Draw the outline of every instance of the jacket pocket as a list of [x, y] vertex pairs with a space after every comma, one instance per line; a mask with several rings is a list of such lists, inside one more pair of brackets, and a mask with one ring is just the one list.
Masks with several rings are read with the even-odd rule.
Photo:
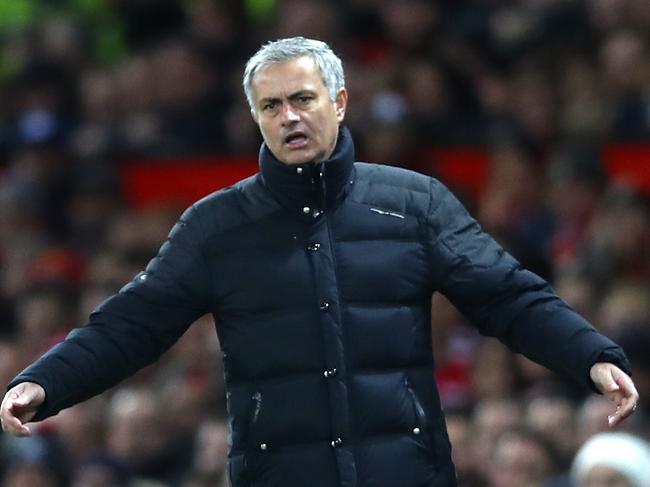
[[435, 444], [432, 440], [429, 422], [425, 411], [407, 376], [404, 379], [405, 386], [412, 404], [416, 420], [416, 423], [413, 427], [412, 432], [418, 442], [422, 444], [425, 449], [432, 460], [435, 461], [437, 457], [435, 453]]
[[263, 401], [262, 393], [258, 391], [251, 395], [251, 404], [246, 425], [245, 450], [243, 460], [243, 465], [239, 479], [242, 487], [253, 487], [260, 476], [260, 454], [267, 450], [267, 445], [260, 438], [258, 424], [262, 409]]

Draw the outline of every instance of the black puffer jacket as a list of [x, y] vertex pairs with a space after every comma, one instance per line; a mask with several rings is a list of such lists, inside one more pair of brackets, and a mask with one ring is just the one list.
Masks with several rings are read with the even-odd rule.
[[334, 156], [322, 165], [287, 166], [277, 161], [264, 146], [261, 152], [261, 173], [203, 199], [187, 210], [147, 269], [94, 312], [88, 325], [73, 331], [68, 338], [21, 374], [13, 383], [30, 380], [44, 385], [48, 397], [37, 418], [42, 418], [100, 392], [157, 358], [204, 312], [216, 314], [226, 373], [227, 399], [232, 430], [230, 472], [233, 486], [304, 487], [450, 487], [456, 485], [446, 430], [433, 375], [430, 322], [432, 292], [441, 290], [487, 335], [496, 336], [514, 350], [584, 384], [588, 384], [588, 368], [599, 358], [627, 367], [622, 351], [559, 300], [542, 279], [523, 269], [486, 234], [438, 181], [403, 169], [353, 162], [353, 146], [347, 129], [342, 129]]

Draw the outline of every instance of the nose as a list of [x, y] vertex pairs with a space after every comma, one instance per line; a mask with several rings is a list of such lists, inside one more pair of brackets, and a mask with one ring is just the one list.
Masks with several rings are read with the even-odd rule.
[[282, 119], [284, 124], [290, 124], [299, 121], [300, 117], [297, 110], [293, 107], [292, 107], [290, 103], [284, 103], [282, 107]]

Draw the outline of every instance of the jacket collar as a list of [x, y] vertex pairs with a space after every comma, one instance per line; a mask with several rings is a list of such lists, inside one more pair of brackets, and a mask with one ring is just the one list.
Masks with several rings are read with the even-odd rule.
[[279, 161], [268, 148], [264, 142], [261, 146], [259, 160], [261, 175], [265, 184], [282, 206], [309, 219], [317, 218], [324, 211], [332, 208], [343, 198], [350, 183], [354, 159], [354, 146], [350, 132], [346, 127], [340, 126], [337, 143], [331, 157], [327, 160], [317, 164], [309, 163], [298, 165], [288, 165]]

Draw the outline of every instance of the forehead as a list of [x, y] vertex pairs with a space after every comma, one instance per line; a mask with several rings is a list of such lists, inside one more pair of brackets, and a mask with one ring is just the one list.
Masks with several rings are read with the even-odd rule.
[[284, 62], [270, 64], [257, 71], [253, 76], [251, 85], [254, 96], [257, 99], [272, 97], [277, 97], [303, 90], [311, 90], [316, 91], [326, 89], [318, 67], [312, 58], [304, 56]]
[[603, 465], [598, 464], [593, 466], [586, 475], [586, 480], [590, 483], [607, 483], [607, 485], [628, 486], [630, 485], [623, 474], [613, 468]]

